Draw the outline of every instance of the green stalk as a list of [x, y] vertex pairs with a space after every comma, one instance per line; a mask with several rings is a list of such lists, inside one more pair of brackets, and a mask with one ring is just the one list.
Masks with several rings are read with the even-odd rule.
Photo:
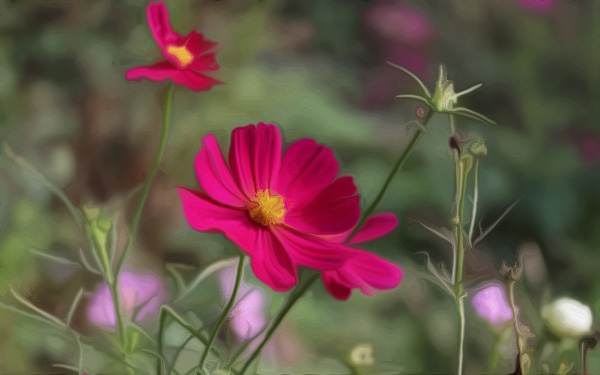
[[468, 236], [469, 243], [472, 248], [472, 241], [474, 230], [477, 212], [478, 196], [479, 196], [478, 191], [478, 177], [479, 161], [478, 157], [475, 162], [474, 177], [474, 184], [473, 203], [471, 216], [470, 221], [470, 226]]
[[228, 303], [225, 308], [218, 321], [211, 335], [198, 365], [201, 371], [203, 371], [203, 367], [206, 360], [208, 356], [210, 350], [215, 340], [217, 335], [228, 316], [230, 312], [233, 307], [242, 279], [245, 259], [245, 255], [243, 253], [240, 257], [237, 272], [234, 288]]
[[149, 194], [152, 183], [163, 156], [166, 145], [170, 122], [171, 105], [172, 103], [174, 87], [173, 83], [170, 83], [166, 91], [162, 128], [162, 132], [160, 138], [158, 147], [149, 173], [145, 183], [139, 200], [131, 222], [131, 232], [128, 238], [124, 249], [119, 258], [115, 272], [115, 277], [117, 277], [121, 269], [127, 254], [137, 233], [142, 212]]
[[162, 373], [163, 362], [162, 358], [164, 358], [163, 353], [163, 336], [164, 326], [167, 314], [166, 309], [161, 309], [160, 313], [159, 322], [158, 343], [157, 341], [158, 351], [160, 355], [157, 359], [157, 372], [156, 370], [157, 375], [161, 375]]
[[465, 200], [468, 171], [465, 165], [465, 160], [462, 160], [459, 155], [455, 152], [456, 162], [456, 185], [455, 208], [455, 214], [451, 221], [452, 223], [454, 236], [456, 241], [456, 246], [455, 259], [453, 269], [453, 281], [455, 292], [460, 325], [458, 363], [457, 375], [462, 375], [463, 371], [464, 346], [465, 330], [464, 296], [463, 275], [465, 250], [464, 245], [463, 225], [464, 221], [464, 204]]
[[307, 278], [297, 286], [292, 294], [284, 306], [276, 316], [271, 326], [268, 330], [265, 336], [259, 345], [248, 359], [239, 373], [239, 375], [243, 375], [251, 364], [259, 355], [262, 350], [291, 308], [296, 302], [312, 285], [319, 277], [319, 273], [314, 273]]
[[[408, 156], [413, 150], [418, 140], [423, 133], [422, 129], [417, 129], [407, 147], [394, 164], [391, 169], [379, 193], [373, 201], [363, 213], [358, 223], [354, 228], [354, 229], [347, 238], [348, 240], [352, 238], [364, 223], [366, 220], [373, 212], [383, 197], [393, 178], [399, 169], [401, 168]], [[422, 122], [422, 126], [425, 127], [431, 118], [434, 112], [430, 109], [425, 116]]]

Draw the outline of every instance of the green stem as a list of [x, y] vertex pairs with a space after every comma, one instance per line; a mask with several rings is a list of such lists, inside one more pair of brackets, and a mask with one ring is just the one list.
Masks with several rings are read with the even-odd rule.
[[456, 189], [455, 202], [455, 214], [451, 221], [456, 244], [456, 248], [453, 269], [453, 282], [455, 293], [459, 318], [459, 341], [458, 364], [457, 374], [462, 375], [463, 371], [464, 345], [465, 332], [464, 293], [463, 277], [464, 271], [464, 258], [465, 254], [463, 228], [464, 218], [464, 206], [468, 173], [467, 166], [465, 165], [466, 161], [461, 159], [455, 150]]
[[233, 307], [243, 276], [243, 272], [245, 259], [245, 255], [241, 254], [239, 261], [234, 288], [228, 303], [225, 308], [218, 321], [211, 335], [198, 365], [201, 371], [208, 356], [210, 350], [215, 340], [217, 335], [225, 321], [228, 317], [230, 312]]
[[149, 173], [145, 183], [139, 200], [131, 222], [131, 232], [128, 238], [124, 249], [119, 258], [114, 276], [117, 277], [122, 267], [123, 263], [135, 237], [137, 233], [142, 212], [149, 194], [152, 183], [163, 156], [166, 145], [170, 122], [170, 116], [174, 87], [173, 83], [170, 83], [167, 89], [163, 116], [162, 131], [160, 138], [158, 147]]
[[158, 342], [157, 343], [158, 348], [158, 352], [161, 356], [157, 358], [157, 369], [156, 371], [157, 375], [162, 375], [163, 359], [162, 361], [163, 355], [163, 338], [164, 324], [166, 319], [167, 313], [165, 309], [161, 309], [160, 313], [159, 322]]
[[464, 301], [464, 296], [460, 296], [457, 301], [457, 305], [460, 322], [459, 348], [458, 359], [458, 372], [457, 370], [458, 375], [462, 375], [463, 373], [464, 344], [465, 332], [465, 324]]
[[[407, 147], [394, 164], [391, 169], [381, 189], [376, 197], [373, 201], [363, 213], [358, 223], [347, 239], [351, 239], [361, 227], [369, 216], [371, 215], [383, 197], [393, 178], [399, 169], [401, 168], [408, 156], [412, 151], [418, 140], [423, 133], [423, 130], [417, 129]], [[431, 118], [434, 112], [430, 109], [423, 119], [422, 126], [425, 127]]]
[[244, 375], [251, 363], [256, 359], [263, 348], [271, 337], [291, 308], [295, 303], [312, 285], [319, 277], [318, 272], [311, 275], [298, 285], [284, 306], [275, 318], [271, 326], [263, 339], [259, 345], [248, 359], [239, 373], [239, 375]]
[[472, 241], [477, 212], [478, 195], [478, 177], [479, 161], [478, 157], [475, 162], [474, 177], [474, 187], [473, 200], [472, 211], [470, 221], [470, 226], [468, 236], [470, 246], [472, 247]]

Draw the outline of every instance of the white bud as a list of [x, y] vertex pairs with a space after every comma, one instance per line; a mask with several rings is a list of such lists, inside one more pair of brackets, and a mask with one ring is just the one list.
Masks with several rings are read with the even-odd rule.
[[542, 315], [551, 331], [557, 335], [577, 338], [583, 336], [592, 332], [593, 318], [590, 307], [568, 297], [564, 297], [554, 301], [549, 305], [545, 306], [542, 311]]

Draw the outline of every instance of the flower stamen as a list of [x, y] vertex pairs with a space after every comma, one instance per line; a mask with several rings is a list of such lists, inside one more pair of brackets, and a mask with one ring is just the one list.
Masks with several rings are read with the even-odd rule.
[[250, 218], [260, 224], [266, 226], [281, 223], [286, 212], [283, 196], [277, 195], [271, 195], [268, 189], [265, 190], [259, 190], [256, 194], [256, 199], [252, 202], [256, 204], [249, 209]]
[[181, 68], [185, 68], [187, 66], [192, 62], [194, 57], [190, 51], [184, 46], [179, 46], [169, 45], [167, 48], [167, 53], [174, 57], [180, 63]]

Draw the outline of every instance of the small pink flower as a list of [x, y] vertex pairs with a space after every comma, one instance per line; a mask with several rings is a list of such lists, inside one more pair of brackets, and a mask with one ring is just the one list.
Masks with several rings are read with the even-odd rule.
[[[264, 292], [259, 288], [242, 282], [239, 288], [235, 304], [229, 314], [229, 325], [236, 338], [240, 341], [245, 341], [253, 338], [263, 329], [266, 324], [266, 314], [265, 310], [266, 304], [266, 300]], [[235, 267], [227, 267], [220, 274], [220, 283], [225, 299], [229, 300], [233, 291], [236, 274]], [[254, 345], [258, 345], [257, 341]]]
[[155, 81], [161, 81], [170, 79], [177, 85], [185, 86], [194, 91], [205, 91], [222, 82], [198, 72], [217, 70], [219, 67], [215, 60], [215, 53], [207, 52], [215, 47], [216, 43], [203, 39], [203, 35], [192, 30], [187, 36], [180, 35], [173, 31], [169, 23], [167, 8], [163, 2], [154, 2], [147, 5], [147, 15], [149, 26], [157, 43], [161, 49], [165, 60], [152, 65], [134, 68], [126, 72], [126, 80], [140, 80], [144, 78]]
[[[149, 273], [143, 274], [139, 274], [128, 272], [122, 272], [119, 276], [117, 287], [119, 298], [121, 312], [126, 319], [130, 321], [141, 321], [148, 317], [157, 316], [159, 311], [160, 306], [165, 300], [167, 294], [165, 290], [161, 279], [157, 276]], [[108, 328], [114, 328], [116, 324], [114, 305], [109, 285], [107, 283], [103, 283], [97, 287], [91, 298], [90, 304], [88, 305], [87, 314], [90, 321], [96, 325]]]
[[551, 11], [555, 8], [556, 4], [556, 0], [515, 0], [516, 3], [529, 10], [537, 12], [546, 12]]
[[[360, 215], [359, 198], [351, 176], [337, 177], [338, 163], [330, 149], [310, 139], [297, 140], [282, 154], [281, 149], [282, 143], [279, 128], [261, 123], [235, 129], [232, 133], [228, 166], [224, 160], [214, 135], [203, 137], [203, 147], [196, 157], [195, 168], [202, 192], [178, 188], [185, 216], [191, 227], [198, 231], [222, 233], [252, 257], [251, 265], [257, 277], [276, 291], [290, 290], [297, 282], [297, 265], [324, 271], [324, 282], [333, 296], [340, 299], [348, 298], [347, 289], [360, 288], [366, 295], [372, 295], [371, 288], [388, 289], [396, 287], [403, 274], [399, 267], [372, 254], [340, 244], [339, 237], [348, 234], [356, 224]], [[362, 236], [373, 238], [388, 232], [387, 227], [373, 226]], [[343, 287], [343, 293], [331, 285]], [[335, 278], [335, 283], [328, 283], [329, 278]]]
[[508, 302], [504, 287], [501, 284], [493, 283], [476, 292], [472, 297], [471, 302], [477, 314], [484, 319], [488, 321], [493, 325], [498, 326], [506, 323], [512, 319], [513, 315], [512, 309]]

